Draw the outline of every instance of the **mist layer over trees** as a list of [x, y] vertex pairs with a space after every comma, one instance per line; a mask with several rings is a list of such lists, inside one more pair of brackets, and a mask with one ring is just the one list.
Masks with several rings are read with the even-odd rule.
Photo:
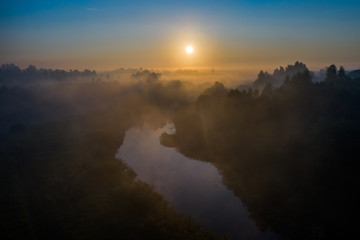
[[17, 66], [13, 64], [3, 64], [0, 68], [0, 84], [8, 85], [12, 86], [17, 85], [23, 85], [32, 84], [40, 82], [47, 80], [54, 80], [61, 81], [69, 79], [88, 79], [95, 80], [96, 75], [96, 71], [84, 70], [85, 71], [72, 70], [68, 71], [56, 69], [57, 70], [47, 69], [38, 69], [34, 66], [30, 65], [25, 69], [22, 70]]
[[3, 65], [0, 69], [0, 172], [1, 211], [0, 218], [2, 239], [215, 239], [220, 238], [190, 218], [177, 212], [147, 184], [135, 180], [136, 174], [121, 161], [115, 159], [116, 152], [122, 143], [126, 129], [146, 122], [156, 129], [164, 125], [169, 119], [175, 123], [176, 131], [175, 135], [163, 134], [160, 141], [166, 146], [175, 147], [184, 155], [199, 160], [213, 163], [222, 173], [224, 183], [244, 202], [260, 230], [271, 230], [288, 239], [342, 239], [356, 229], [355, 214], [356, 190], [359, 180], [357, 171], [358, 167], [360, 135], [359, 121], [360, 117], [360, 81], [355, 72], [347, 73], [344, 68], [333, 65], [326, 68], [324, 80], [314, 83], [313, 75], [303, 63], [297, 62], [271, 74], [261, 71], [257, 79], [246, 90], [228, 89], [221, 82], [196, 84], [179, 80], [161, 80], [161, 74], [145, 70], [129, 70], [128, 77], [117, 77], [86, 71], [39, 70], [32, 66], [22, 70], [14, 65]]
[[342, 66], [338, 71], [334, 64], [327, 68], [325, 81], [318, 83], [312, 83], [312, 74], [302, 65], [305, 70], [286, 76], [283, 83], [278, 88], [271, 85], [279, 72], [289, 72], [290, 67], [285, 70], [275, 70], [273, 75], [261, 72], [254, 85], [260, 82], [264, 84], [263, 91], [227, 89], [220, 83], [216, 83], [202, 93], [194, 104], [180, 110], [175, 114], [174, 121], [177, 131], [174, 135], [163, 134], [162, 139], [163, 144], [178, 148], [180, 152], [190, 157], [215, 164], [223, 174], [225, 184], [248, 206], [251, 216], [262, 230], [270, 229], [290, 239], [337, 239], [350, 236], [356, 229], [355, 215], [357, 188], [359, 181], [358, 171], [360, 155], [357, 149], [360, 143], [360, 130], [359, 126], [360, 116], [360, 79], [352, 79], [346, 75]]
[[122, 142], [126, 130], [133, 126], [141, 125], [143, 121], [150, 122], [155, 129], [165, 123], [170, 110], [190, 101], [192, 90], [186, 91], [187, 84], [178, 81], [163, 83], [157, 80], [157, 75], [144, 71], [134, 76], [132, 85], [125, 87], [118, 82], [88, 81], [71, 81], [47, 83], [28, 86], [1, 86], [0, 91], [0, 111], [1, 115], [0, 156], [1, 161], [0, 170], [1, 180], [0, 185], [1, 199], [0, 230], [1, 239], [217, 239], [218, 237], [188, 217], [176, 212], [159, 194], [153, 192], [152, 188], [143, 182], [135, 181], [136, 174], [122, 162], [114, 158]]

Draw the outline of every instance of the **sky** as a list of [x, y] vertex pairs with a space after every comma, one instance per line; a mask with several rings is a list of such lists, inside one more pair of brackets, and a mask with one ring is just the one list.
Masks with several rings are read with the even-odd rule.
[[[32, 64], [38, 67], [70, 69], [82, 69], [109, 70], [123, 67], [164, 68], [231, 68], [268, 69], [293, 63], [298, 60], [304, 62], [312, 69], [318, 69], [331, 64], [343, 65], [348, 69], [360, 68], [360, 0], [327, 1], [319, 0], [270, 1], [264, 0], [242, 1], [169, 0], [146, 1], [142, 0], [122, 1], [47, 0], [41, 1], [12, 0], [2, 2], [0, 10], [0, 63], [14, 63], [22, 67]], [[188, 56], [184, 50], [188, 44], [194, 46], [194, 53]]]

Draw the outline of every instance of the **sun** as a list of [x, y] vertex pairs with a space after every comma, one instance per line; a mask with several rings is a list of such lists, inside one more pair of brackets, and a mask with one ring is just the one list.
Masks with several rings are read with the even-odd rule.
[[189, 46], [187, 46], [185, 50], [188, 55], [189, 53], [189, 55], [193, 53], [194, 49], [190, 44]]

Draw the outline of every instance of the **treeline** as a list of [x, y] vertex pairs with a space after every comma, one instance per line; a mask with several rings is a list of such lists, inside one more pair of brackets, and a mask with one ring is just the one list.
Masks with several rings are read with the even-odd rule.
[[338, 69], [333, 65], [327, 68], [325, 81], [318, 83], [312, 82], [312, 74], [306, 69], [286, 77], [279, 87], [273, 86], [271, 81], [266, 82], [263, 91], [227, 89], [220, 83], [216, 83], [199, 97], [195, 104], [180, 109], [174, 117], [176, 131], [174, 135], [163, 134], [162, 143], [179, 149], [183, 154], [199, 160], [211, 162], [222, 171], [224, 183], [247, 205], [252, 217], [262, 230], [269, 229], [289, 239], [339, 239], [349, 237], [357, 228], [355, 209], [357, 208], [356, 191], [359, 185], [359, 165], [360, 153], [358, 149], [360, 142], [360, 79], [354, 80], [346, 76], [344, 68]]
[[251, 87], [258, 89], [262, 89], [265, 85], [270, 84], [275, 87], [279, 87], [283, 84], [285, 80], [289, 80], [291, 78], [296, 74], [300, 72], [308, 71], [311, 77], [313, 82], [329, 81], [325, 78], [334, 78], [334, 74], [340, 76], [340, 78], [348, 78], [355, 79], [360, 78], [360, 73], [359, 75], [360, 70], [356, 70], [348, 72], [345, 71], [344, 67], [340, 66], [339, 70], [337, 70], [336, 66], [332, 65], [324, 69], [322, 69], [317, 73], [310, 71], [304, 63], [298, 61], [293, 64], [288, 65], [284, 68], [282, 66], [274, 70], [272, 74], [271, 74], [266, 71], [265, 72], [261, 70], [258, 75], [256, 80], [252, 83]]
[[46, 79], [47, 80], [51, 79], [56, 80], [63, 80], [69, 78], [92, 78], [96, 77], [96, 71], [91, 71], [87, 69], [83, 71], [73, 70], [68, 71], [56, 69], [55, 70], [51, 69], [42, 69], [44, 68], [37, 69], [34, 65], [30, 65], [25, 69], [20, 69], [17, 65], [10, 63], [12, 64], [2, 64], [0, 68], [0, 84], [11, 84], [12, 82], [19, 83], [26, 81], [42, 80]]
[[257, 79], [254, 81], [253, 86], [254, 88], [259, 89], [263, 88], [266, 84], [272, 84], [272, 85], [277, 87], [281, 85], [285, 80], [287, 78], [289, 78], [299, 72], [302, 72], [308, 69], [304, 63], [296, 61], [294, 65], [288, 65], [284, 68], [282, 66], [274, 70], [273, 74], [271, 74], [266, 71], [265, 72], [261, 70], [258, 75]]

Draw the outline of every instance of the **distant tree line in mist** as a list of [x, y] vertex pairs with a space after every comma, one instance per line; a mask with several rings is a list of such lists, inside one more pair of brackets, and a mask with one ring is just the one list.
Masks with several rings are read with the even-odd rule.
[[35, 66], [31, 65], [24, 69], [20, 69], [17, 65], [10, 63], [12, 64], [2, 64], [0, 67], [0, 84], [11, 83], [11, 81], [17, 82], [28, 81], [47, 79], [62, 80], [69, 78], [90, 78], [96, 76], [96, 72], [86, 69], [84, 71], [72, 70], [68, 70], [70, 71], [55, 69], [56, 70], [50, 69], [46, 69], [42, 68], [38, 69]]
[[260, 71], [258, 75], [256, 80], [253, 82], [252, 87], [256, 89], [261, 89], [270, 83], [274, 87], [278, 87], [282, 85], [285, 80], [289, 80], [296, 74], [300, 72], [309, 71], [309, 74], [313, 82], [330, 81], [335, 80], [336, 76], [341, 79], [344, 80], [344, 78], [349, 78], [353, 79], [360, 78], [360, 70], [356, 70], [348, 72], [345, 72], [344, 66], [340, 66], [339, 71], [335, 65], [332, 65], [326, 68], [322, 69], [316, 74], [308, 69], [306, 65], [301, 62], [297, 61], [292, 65], [288, 65], [284, 68], [282, 66], [274, 70], [272, 74], [271, 74], [266, 71]]

